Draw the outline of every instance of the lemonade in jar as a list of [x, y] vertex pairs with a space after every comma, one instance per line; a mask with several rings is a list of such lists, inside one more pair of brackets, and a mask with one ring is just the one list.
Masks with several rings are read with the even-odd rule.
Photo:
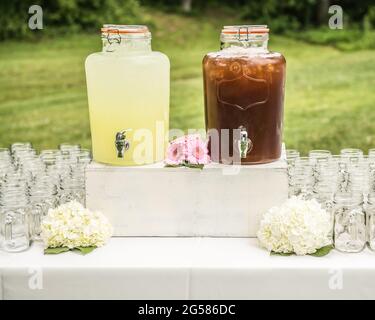
[[163, 160], [168, 137], [169, 117], [170, 65], [167, 55], [151, 50], [151, 34], [147, 26], [129, 25], [103, 25], [102, 32], [103, 51], [88, 55], [85, 65], [93, 152], [94, 160], [102, 163], [122, 166], [147, 164]]

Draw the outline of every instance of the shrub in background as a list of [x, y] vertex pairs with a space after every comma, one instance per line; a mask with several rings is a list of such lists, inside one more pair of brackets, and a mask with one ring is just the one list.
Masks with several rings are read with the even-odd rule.
[[[0, 40], [11, 38], [30, 38], [56, 32], [69, 32], [81, 30], [87, 31], [99, 29], [103, 23], [108, 23], [131, 24], [136, 22], [139, 17], [139, 5], [137, 0], [8, 0], [6, 1], [0, 1]], [[40, 5], [43, 10], [43, 32], [33, 31], [28, 28], [28, 21], [31, 15], [28, 12], [30, 5]]]

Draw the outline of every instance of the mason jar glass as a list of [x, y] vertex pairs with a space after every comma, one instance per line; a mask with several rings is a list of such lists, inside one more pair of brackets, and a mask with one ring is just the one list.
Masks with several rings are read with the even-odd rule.
[[51, 149], [49, 150], [43, 150], [40, 155], [40, 157], [45, 166], [45, 171], [47, 176], [49, 176], [51, 181], [59, 188], [60, 180], [60, 175], [64, 175], [64, 173], [67, 169], [63, 162], [63, 157], [62, 152], [58, 149]]
[[0, 185], [5, 181], [6, 175], [12, 172], [13, 172], [14, 169], [11, 162], [5, 161], [0, 161]]
[[45, 166], [44, 164], [38, 156], [34, 156], [26, 160], [21, 161], [19, 165], [19, 171], [23, 174], [25, 178], [29, 183], [33, 183], [33, 182], [38, 176], [39, 175], [44, 174], [45, 170]]
[[370, 150], [369, 148], [368, 154], [369, 158], [375, 158], [375, 148], [371, 148]]
[[335, 167], [334, 163], [331, 158], [330, 155], [328, 156], [324, 156], [312, 158], [310, 156], [310, 160], [313, 172], [314, 179], [313, 184], [313, 188], [314, 188], [319, 185], [333, 184], [334, 179], [335, 180], [336, 176]]
[[85, 166], [89, 164], [92, 160], [92, 158], [91, 151], [88, 149], [81, 149], [79, 153], [77, 155], [77, 161], [79, 165], [83, 165]]
[[340, 155], [343, 157], [363, 157], [363, 151], [361, 149], [353, 148], [345, 148], [340, 151]]
[[324, 183], [317, 185], [314, 189], [314, 197], [322, 206], [330, 215], [332, 219], [331, 218], [333, 224], [333, 215], [332, 210], [334, 203], [333, 199], [334, 193], [334, 185], [332, 184], [322, 184]]
[[291, 184], [291, 180], [293, 176], [293, 172], [295, 164], [295, 162], [300, 156], [300, 155], [299, 151], [292, 149], [287, 149], [286, 152], [287, 170], [288, 178], [288, 182], [290, 186]]
[[29, 227], [30, 233], [32, 240], [40, 240], [41, 230], [41, 223], [43, 219], [47, 214], [48, 210], [55, 207], [55, 194], [53, 194], [53, 189], [49, 190], [42, 188], [34, 188], [31, 193], [29, 203], [27, 210], [29, 218]]
[[310, 151], [309, 152], [309, 158], [312, 159], [327, 159], [331, 158], [332, 155], [330, 151], [328, 150], [312, 150]]
[[324, 184], [322, 183], [315, 186], [313, 196], [327, 213], [327, 215], [329, 215], [331, 223], [331, 228], [329, 232], [328, 236], [331, 242], [332, 244], [333, 242], [333, 237], [334, 215], [333, 211], [334, 203], [333, 199], [334, 191], [334, 185], [335, 184], [329, 183]]
[[82, 204], [83, 205], [85, 205], [85, 193], [84, 186], [81, 179], [74, 177], [66, 177], [66, 178], [62, 180], [60, 185], [59, 200], [59, 204], [63, 204], [74, 200]]
[[62, 154], [64, 164], [68, 166], [75, 165], [76, 165], [78, 156], [79, 155], [81, 150], [81, 146], [77, 144], [78, 145], [70, 144], [61, 144], [60, 143], [59, 148]]
[[339, 193], [348, 193], [352, 192], [357, 189], [361, 189], [362, 188], [363, 180], [361, 180], [361, 176], [356, 174], [356, 172], [351, 169], [346, 161], [339, 161], [341, 162], [337, 162], [337, 166], [336, 168], [337, 172], [336, 177], [336, 191]]
[[359, 190], [354, 192], [346, 193], [336, 193], [334, 197], [334, 206], [333, 210], [334, 216], [334, 245], [337, 250], [344, 252], [360, 252], [365, 248], [367, 239], [366, 224], [366, 219], [363, 204], [363, 195]]
[[313, 187], [314, 183], [313, 168], [308, 157], [300, 157], [294, 161], [294, 165], [288, 169], [289, 191], [289, 196], [301, 196], [306, 199], [312, 198], [313, 194]]
[[39, 156], [46, 167], [59, 165], [58, 164], [62, 161], [62, 154], [60, 150], [58, 149], [50, 149], [46, 150], [43, 150], [40, 154]]
[[3, 250], [10, 252], [19, 252], [28, 249], [30, 245], [29, 226], [27, 212], [27, 203], [25, 193], [15, 191], [11, 192], [2, 193], [0, 199], [0, 221], [2, 245]]
[[369, 193], [375, 193], [375, 162], [371, 163], [370, 162], [368, 166], [367, 177], [367, 182], [368, 186], [367, 191]]
[[16, 142], [11, 145], [11, 152], [14, 153], [18, 151], [24, 151], [33, 149], [32, 144], [29, 142]]
[[298, 150], [292, 149], [286, 149], [286, 159], [289, 160], [294, 160], [300, 157], [300, 152]]
[[5, 195], [8, 191], [17, 190], [26, 196], [26, 192], [27, 182], [25, 178], [21, 172], [17, 171], [11, 171], [6, 174], [6, 175], [4, 179], [4, 183], [2, 183], [1, 188], [1, 195]]
[[63, 143], [59, 145], [59, 150], [62, 152], [70, 152], [79, 151], [81, 148], [82, 147], [78, 144]]
[[23, 164], [36, 158], [37, 155], [36, 150], [32, 149], [27, 149], [23, 150], [19, 149], [16, 149], [12, 154], [14, 165], [15, 166], [17, 170], [22, 168], [22, 166]]
[[3, 162], [10, 162], [12, 161], [11, 156], [10, 150], [7, 148], [0, 148], [0, 161]]
[[372, 193], [369, 193], [366, 206], [365, 205], [366, 215], [367, 232], [368, 242], [369, 248], [374, 251], [375, 251], [375, 192], [370, 192]]

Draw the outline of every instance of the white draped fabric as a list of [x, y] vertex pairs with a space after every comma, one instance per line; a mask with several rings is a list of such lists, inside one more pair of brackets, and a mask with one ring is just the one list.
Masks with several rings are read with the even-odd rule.
[[256, 239], [236, 238], [113, 238], [108, 245], [85, 256], [71, 252], [58, 255], [43, 255], [42, 244], [34, 244], [31, 249], [23, 253], [11, 254], [0, 251], [0, 298], [5, 299], [375, 299], [375, 254], [368, 249], [358, 254], [345, 254], [333, 251], [326, 257], [271, 256], [264, 250], [258, 247]]

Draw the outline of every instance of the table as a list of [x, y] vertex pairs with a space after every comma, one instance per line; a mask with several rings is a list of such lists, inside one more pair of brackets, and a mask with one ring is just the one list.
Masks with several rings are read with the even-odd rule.
[[258, 247], [257, 240], [249, 238], [113, 238], [107, 246], [100, 248], [85, 256], [72, 252], [56, 255], [43, 255], [42, 244], [34, 243], [30, 249], [22, 253], [12, 254], [0, 251], [0, 299], [281, 299], [375, 299], [375, 254], [368, 249], [358, 254], [345, 254], [335, 251], [324, 257], [271, 256], [264, 250]]

